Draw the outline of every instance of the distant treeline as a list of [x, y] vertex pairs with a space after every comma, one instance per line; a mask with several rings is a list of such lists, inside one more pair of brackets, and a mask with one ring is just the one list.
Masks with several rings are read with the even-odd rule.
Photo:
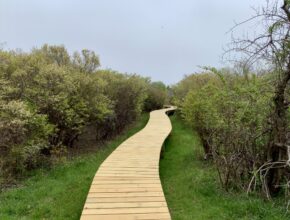
[[70, 55], [64, 46], [55, 46], [45, 45], [39, 49], [34, 49], [28, 53], [16, 51], [8, 51], [0, 50], [0, 179], [11, 180], [29, 170], [36, 168], [45, 161], [49, 163], [52, 155], [62, 150], [71, 147], [87, 126], [94, 127], [96, 141], [108, 139], [119, 133], [129, 124], [135, 121], [143, 111], [149, 111], [160, 108], [164, 105], [167, 95], [167, 88], [162, 82], [152, 82], [148, 79], [135, 74], [133, 75], [123, 74], [110, 70], [99, 70], [100, 63], [98, 57], [93, 51], [85, 50]]

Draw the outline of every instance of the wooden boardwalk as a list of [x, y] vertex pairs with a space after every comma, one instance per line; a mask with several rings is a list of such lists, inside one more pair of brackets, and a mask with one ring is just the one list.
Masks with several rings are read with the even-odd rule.
[[165, 112], [174, 110], [174, 106], [170, 108], [153, 111], [150, 114], [150, 118], [145, 128], [140, 131], [125, 141], [104, 161], [98, 170], [94, 178], [85, 203], [81, 218], [81, 220], [90, 220], [94, 219], [107, 220], [139, 220], [143, 219], [152, 220], [171, 219], [160, 181], [159, 174], [159, 164], [160, 152], [164, 141], [171, 131], [171, 123]]

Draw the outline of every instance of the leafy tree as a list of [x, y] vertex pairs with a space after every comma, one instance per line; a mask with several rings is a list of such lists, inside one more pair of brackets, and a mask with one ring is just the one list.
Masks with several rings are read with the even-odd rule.
[[43, 56], [47, 63], [53, 64], [57, 64], [58, 66], [62, 66], [69, 65], [71, 61], [70, 62], [70, 57], [66, 49], [63, 45], [59, 46], [52, 46], [45, 44], [39, 49], [35, 49], [31, 52]]
[[73, 56], [73, 64], [82, 72], [91, 73], [95, 71], [100, 65], [99, 59], [97, 55], [92, 51], [85, 49], [84, 48], [81, 52], [81, 55], [79, 52], [75, 52]]

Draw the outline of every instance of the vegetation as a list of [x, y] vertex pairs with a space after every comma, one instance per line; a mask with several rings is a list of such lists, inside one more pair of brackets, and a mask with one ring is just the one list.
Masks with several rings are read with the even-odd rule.
[[112, 151], [126, 139], [143, 128], [147, 122], [150, 115], [146, 113], [141, 116], [141, 119], [123, 133], [105, 144], [100, 148], [95, 150], [93, 153], [87, 154], [77, 157], [72, 160], [65, 163], [60, 163], [49, 170], [47, 169], [39, 169], [33, 172], [32, 176], [28, 179], [22, 182], [20, 187], [6, 190], [0, 194], [0, 219], [6, 220], [15, 219], [79, 219], [82, 211], [91, 182], [99, 166]]
[[246, 55], [247, 62], [255, 62], [258, 60], [262, 60], [272, 66], [273, 79], [274, 90], [272, 102], [273, 108], [269, 117], [269, 139], [267, 143], [267, 157], [262, 169], [267, 173], [264, 178], [263, 190], [267, 197], [278, 194], [282, 188], [282, 184], [289, 173], [290, 149], [288, 145], [288, 114], [289, 103], [287, 95], [289, 89], [290, 73], [290, 39], [289, 35], [290, 25], [290, 0], [277, 0], [279, 1], [267, 2], [266, 6], [261, 8], [263, 10], [258, 10], [256, 15], [252, 19], [258, 18], [258, 22], [263, 22], [263, 29], [259, 35], [252, 38], [238, 39], [234, 39], [232, 50], [240, 52]]
[[[264, 149], [268, 136], [264, 133], [267, 128], [267, 123], [266, 119], [270, 112], [270, 104], [271, 95], [262, 91], [271, 91], [271, 87], [266, 84], [267, 76], [256, 77], [252, 75], [248, 77], [236, 75], [230, 72], [225, 74], [221, 71], [216, 74], [212, 73], [207, 73], [189, 76], [190, 80], [194, 81], [192, 89], [188, 93], [182, 103], [181, 113], [186, 122], [194, 128], [200, 136], [204, 147], [205, 155], [205, 159], [212, 157], [216, 165], [220, 175], [220, 181], [225, 189], [232, 187], [247, 188], [253, 171], [257, 169], [264, 161]], [[182, 82], [176, 87], [183, 87]]]
[[[235, 68], [226, 68], [218, 70], [210, 67], [203, 67], [204, 71], [199, 74], [187, 76], [173, 88], [174, 92], [174, 102], [181, 107], [181, 115], [186, 122], [197, 131], [202, 141], [205, 154], [204, 159], [212, 158], [219, 174], [220, 183], [226, 190], [235, 189], [242, 189], [248, 192], [259, 190], [269, 199], [273, 196], [279, 195], [284, 191], [288, 197], [290, 176], [289, 163], [290, 158], [289, 137], [289, 93], [290, 65], [289, 49], [290, 41], [289, 34], [290, 4], [289, 0], [284, 0], [280, 5], [280, 1], [270, 2], [249, 21], [258, 19], [259, 24], [263, 23], [264, 32], [252, 39], [234, 39], [228, 52], [235, 51], [245, 54], [244, 60], [236, 62]], [[249, 66], [258, 60], [262, 61], [267, 69], [255, 73]]]
[[[28, 52], [0, 50], [0, 188], [28, 174], [36, 173], [34, 177], [24, 183], [25, 187], [1, 193], [0, 213], [1, 218], [26, 216], [33, 218], [78, 218], [84, 199], [69, 202], [60, 197], [69, 190], [71, 196], [85, 197], [88, 187], [78, 185], [85, 180], [88, 184], [97, 167], [116, 145], [114, 144], [97, 153], [97, 157], [86, 156], [66, 164], [53, 168], [53, 162], [73, 149], [85, 147], [78, 143], [80, 138], [87, 133], [93, 134], [95, 142], [103, 142], [111, 139], [122, 132], [126, 127], [136, 121], [144, 111], [148, 112], [162, 107], [167, 102], [178, 106], [181, 118], [195, 133], [193, 134], [183, 126], [177, 117], [173, 118], [174, 129], [173, 134], [166, 143], [165, 159], [161, 163], [161, 175], [168, 200], [174, 219], [204, 219], [208, 218], [229, 219], [281, 219], [289, 217], [283, 214], [279, 208], [261, 200], [260, 195], [281, 205], [280, 194], [285, 194], [289, 208], [290, 200], [290, 100], [290, 0], [275, 0], [256, 11], [256, 15], [247, 21], [258, 20], [258, 24], [262, 24], [262, 32], [252, 38], [234, 39], [227, 53], [234, 51], [243, 53], [242, 58], [236, 61], [234, 67], [218, 69], [204, 66], [202, 72], [186, 76], [178, 83], [169, 89], [161, 82], [153, 82], [136, 74], [124, 74], [111, 70], [101, 70], [99, 58], [94, 52], [86, 49], [70, 55], [64, 46], [54, 46], [46, 45]], [[252, 64], [258, 65], [258, 61], [262, 62], [264, 69], [259, 71], [251, 69]], [[63, 212], [55, 211], [61, 202], [67, 205]], [[27, 200], [29, 193], [35, 198], [31, 201], [14, 202], [19, 198]], [[204, 159], [202, 163], [198, 146], [202, 146], [204, 151]], [[32, 210], [36, 205], [35, 201], [43, 201], [44, 205]], [[54, 188], [51, 197], [47, 195], [50, 188]], [[239, 190], [250, 194], [248, 199]], [[220, 182], [221, 188], [216, 186], [216, 178]], [[237, 29], [243, 22], [233, 27]], [[45, 175], [48, 168], [53, 169]], [[222, 188], [228, 192], [224, 195]]]
[[145, 103], [144, 107], [146, 111], [151, 111], [155, 109], [159, 109], [163, 107], [164, 103], [168, 103], [167, 99], [168, 99], [167, 89], [165, 85], [161, 82], [153, 82], [151, 85], [150, 89], [148, 91], [148, 97], [145, 101]]
[[75, 143], [84, 132], [90, 130], [94, 131], [97, 142], [107, 140], [118, 134], [128, 125], [136, 120], [144, 109], [151, 110], [163, 106], [165, 99], [158, 98], [166, 95], [166, 87], [161, 83], [152, 83], [149, 79], [136, 75], [122, 74], [114, 71], [97, 69], [100, 64], [98, 56], [94, 52], [82, 49], [81, 53], [75, 52], [71, 57], [64, 46], [53, 46], [45, 45], [39, 49], [34, 49], [29, 53], [14, 51], [0, 51], [0, 184], [13, 182], [16, 177], [21, 177], [27, 172], [43, 164], [48, 167], [55, 157], [62, 154], [71, 148], [76, 147]]
[[289, 219], [289, 214], [285, 215], [285, 210], [281, 204], [282, 202], [276, 199], [274, 200], [275, 204], [263, 200], [257, 196], [250, 196], [232, 191], [225, 193], [218, 183], [218, 174], [211, 161], [202, 161], [202, 144], [197, 133], [193, 133], [190, 127], [185, 126], [182, 120], [176, 116], [172, 116], [171, 121], [174, 129], [164, 145], [163, 159], [160, 162], [160, 174], [163, 187], [170, 212], [173, 220], [210, 219], [245, 219], [253, 220], [264, 219], [275, 220]]

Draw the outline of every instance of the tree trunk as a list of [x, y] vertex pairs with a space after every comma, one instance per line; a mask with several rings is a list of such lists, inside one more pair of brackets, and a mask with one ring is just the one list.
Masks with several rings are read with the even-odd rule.
[[[268, 146], [268, 160], [275, 162], [280, 161], [287, 158], [285, 153], [287, 142], [287, 111], [288, 107], [285, 100], [285, 92], [290, 79], [290, 70], [284, 72], [282, 77], [277, 86], [274, 98], [274, 110], [272, 118], [271, 130], [270, 139]], [[281, 181], [283, 177], [283, 168], [272, 168], [269, 172], [267, 178], [267, 183], [269, 191], [271, 195], [276, 194], [280, 191], [281, 187]]]
[[204, 160], [207, 160], [212, 158], [212, 148], [209, 143], [206, 137], [210, 135], [208, 135], [207, 136], [206, 131], [198, 131], [203, 147], [204, 151]]

